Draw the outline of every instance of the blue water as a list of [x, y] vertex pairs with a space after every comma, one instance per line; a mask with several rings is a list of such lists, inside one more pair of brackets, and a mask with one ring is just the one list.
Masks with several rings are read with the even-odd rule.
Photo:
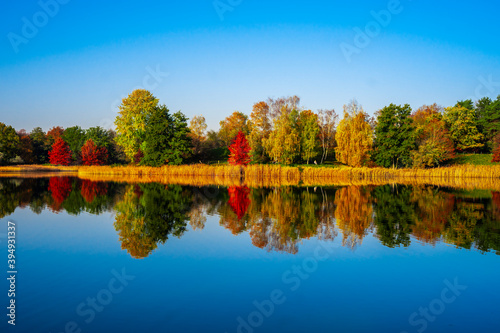
[[57, 214], [48, 209], [37, 215], [27, 208], [17, 208], [13, 214], [0, 219], [0, 232], [4, 272], [7, 271], [6, 244], [7, 220], [16, 222], [16, 327], [7, 324], [8, 286], [5, 277], [1, 284], [2, 332], [246, 332], [498, 332], [500, 321], [500, 283], [500, 258], [496, 253], [464, 249], [442, 242], [425, 244], [412, 237], [410, 246], [390, 248], [383, 245], [373, 233], [368, 233], [359, 246], [352, 248], [343, 246], [341, 233], [332, 241], [321, 241], [314, 237], [301, 240], [296, 254], [264, 250], [253, 245], [247, 231], [236, 235], [219, 224], [218, 214], [208, 215], [204, 230], [187, 230], [180, 238], [170, 237], [146, 258], [136, 259], [123, 249], [114, 226], [115, 214], [112, 210], [95, 216], [84, 212], [76, 216], [62, 211]]

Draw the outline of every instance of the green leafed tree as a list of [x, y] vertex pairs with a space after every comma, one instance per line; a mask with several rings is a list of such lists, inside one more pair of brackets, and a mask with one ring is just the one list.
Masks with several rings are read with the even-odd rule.
[[144, 154], [141, 164], [151, 166], [158, 167], [166, 164], [175, 165], [181, 164], [184, 159], [188, 157], [191, 147], [190, 145], [189, 130], [187, 123], [187, 118], [180, 112], [170, 115], [169, 111], [165, 105], [160, 105], [152, 110], [146, 126], [145, 138], [140, 148]]
[[63, 140], [67, 143], [72, 153], [72, 161], [79, 161], [81, 149], [85, 142], [85, 131], [80, 128], [82, 127], [76, 126], [66, 128], [62, 136]]
[[16, 156], [17, 151], [20, 141], [18, 136], [15, 130], [12, 126], [7, 125], [3, 123], [0, 123], [0, 164], [4, 164], [8, 163], [8, 161]]
[[146, 132], [146, 125], [153, 112], [158, 105], [159, 101], [151, 92], [143, 89], [136, 89], [128, 97], [122, 100], [122, 103], [119, 107], [119, 114], [115, 120], [117, 132], [116, 142], [123, 148], [124, 152], [128, 159], [133, 160], [145, 138]]
[[372, 160], [378, 165], [384, 167], [407, 167], [412, 164], [411, 151], [415, 149], [415, 135], [413, 121], [410, 116], [412, 111], [411, 107], [407, 104], [403, 106], [400, 105], [390, 104], [379, 111], [377, 122], [375, 129], [375, 136], [374, 149], [372, 153]]
[[481, 150], [483, 147], [484, 136], [479, 131], [475, 111], [458, 104], [455, 106], [446, 108], [444, 114], [444, 120], [457, 150], [464, 152], [473, 152]]
[[313, 159], [319, 155], [320, 145], [319, 137], [320, 129], [318, 122], [318, 116], [310, 110], [304, 110], [300, 112], [298, 121], [299, 127], [301, 146], [301, 158], [309, 164], [310, 160]]
[[43, 131], [41, 127], [35, 127], [29, 135], [32, 141], [33, 145], [33, 152], [35, 156], [35, 163], [42, 164], [49, 162], [48, 155], [48, 151], [52, 148], [46, 144], [46, 135], [44, 131]]
[[484, 139], [486, 146], [488, 152], [492, 150], [494, 145], [494, 139], [500, 131], [500, 94], [495, 101], [493, 101], [487, 97], [480, 99], [476, 104], [476, 115], [478, 119], [478, 130], [484, 134]]
[[298, 110], [294, 109], [289, 112], [287, 112], [284, 105], [281, 115], [274, 120], [274, 128], [269, 137], [264, 143], [269, 154], [272, 160], [277, 163], [288, 164], [293, 164], [300, 155], [300, 134], [298, 124], [298, 120], [299, 114]]

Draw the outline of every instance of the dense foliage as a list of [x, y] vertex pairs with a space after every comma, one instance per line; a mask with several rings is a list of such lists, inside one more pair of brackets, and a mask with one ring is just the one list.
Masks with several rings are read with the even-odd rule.
[[244, 133], [240, 131], [236, 137], [233, 142], [229, 147], [230, 153], [229, 164], [234, 165], [247, 165], [250, 161], [249, 150], [250, 152], [250, 147]]
[[407, 103], [405, 106], [391, 104], [381, 109], [377, 119], [377, 123], [375, 127], [375, 134], [374, 149], [372, 153], [372, 159], [377, 165], [385, 167], [409, 167], [412, 163], [410, 152], [415, 149], [415, 135], [413, 121], [410, 116], [412, 109]]
[[[131, 163], [150, 166], [161, 166], [167, 164], [219, 163], [232, 162], [230, 146], [238, 134], [243, 133], [248, 142], [250, 163], [299, 164], [322, 164], [335, 162], [357, 167], [365, 166], [430, 168], [457, 161], [455, 153], [494, 153], [494, 162], [500, 161], [498, 138], [500, 131], [500, 96], [495, 100], [486, 97], [474, 102], [470, 100], [459, 101], [452, 107], [443, 108], [435, 104], [422, 106], [413, 113], [410, 106], [390, 104], [375, 112], [371, 118], [355, 100], [344, 107], [343, 117], [340, 121], [334, 109], [313, 111], [302, 107], [298, 96], [272, 98], [254, 103], [249, 117], [238, 110], [221, 121], [219, 131], [209, 130], [204, 115], [198, 115], [190, 119], [180, 112], [171, 114], [165, 105], [160, 105], [158, 99], [147, 90], [137, 89], [122, 100], [115, 123], [117, 132], [96, 126], [86, 129], [76, 126], [65, 128], [54, 126], [46, 133], [38, 126], [29, 133], [24, 130], [16, 131], [10, 126], [0, 123], [0, 164], [43, 164], [49, 162], [49, 151], [53, 150], [53, 145], [60, 139], [65, 141], [71, 154], [70, 164], [120, 164]], [[91, 150], [107, 151], [107, 158], [98, 158], [99, 162], [82, 161], [82, 148], [90, 139], [95, 146]]]
[[70, 164], [71, 160], [71, 153], [70, 149], [68, 145], [62, 138], [58, 138], [52, 146], [52, 148], [50, 152], [49, 153], [49, 160], [51, 164], [57, 165], [61, 165], [66, 166]]

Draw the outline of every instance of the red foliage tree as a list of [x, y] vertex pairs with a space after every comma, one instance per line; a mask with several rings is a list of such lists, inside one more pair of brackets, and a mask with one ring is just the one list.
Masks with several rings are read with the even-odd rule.
[[494, 139], [494, 144], [493, 157], [492, 162], [500, 162], [500, 132]]
[[81, 190], [81, 194], [87, 203], [92, 203], [97, 196], [107, 195], [107, 183], [101, 182], [96, 182], [88, 180], [83, 180], [82, 183]]
[[106, 147], [97, 147], [92, 139], [88, 139], [82, 147], [81, 152], [82, 164], [87, 166], [98, 165], [103, 165], [107, 163], [108, 157], [108, 153]]
[[250, 204], [249, 194], [250, 192], [249, 188], [245, 186], [233, 186], [229, 187], [228, 191], [230, 198], [228, 202], [234, 212], [237, 216], [239, 221], [244, 216]]
[[60, 165], [69, 165], [71, 160], [71, 153], [70, 149], [68, 145], [63, 139], [59, 138], [52, 146], [51, 152], [50, 150], [49, 153], [49, 160], [51, 164]]
[[251, 149], [246, 138], [245, 134], [240, 130], [238, 134], [234, 139], [232, 144], [229, 147], [230, 152], [229, 163], [232, 165], [246, 165], [250, 162], [250, 158], [249, 153]]
[[61, 210], [61, 206], [64, 201], [69, 195], [71, 191], [72, 187], [71, 180], [69, 177], [51, 177], [49, 181], [49, 185], [48, 189], [51, 193], [53, 199], [53, 203], [50, 206], [53, 211], [57, 212]]

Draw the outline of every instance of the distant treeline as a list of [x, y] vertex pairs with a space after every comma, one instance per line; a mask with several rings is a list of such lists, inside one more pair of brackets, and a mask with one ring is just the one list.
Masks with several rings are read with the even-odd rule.
[[475, 101], [469, 100], [460, 101], [454, 106], [443, 108], [435, 104], [423, 106], [414, 111], [409, 105], [389, 105], [376, 112], [371, 118], [355, 100], [344, 106], [342, 121], [333, 109], [312, 111], [300, 106], [300, 98], [296, 96], [265, 100], [255, 103], [249, 116], [237, 111], [221, 121], [219, 131], [208, 131], [205, 119], [202, 115], [194, 116], [190, 121], [180, 112], [171, 114], [165, 105], [160, 105], [159, 100], [148, 91], [139, 89], [134, 91], [122, 101], [115, 123], [117, 132], [96, 127], [84, 130], [77, 126], [67, 128], [55, 127], [45, 133], [38, 126], [29, 133], [23, 130], [17, 132], [10, 126], [0, 123], [0, 163], [83, 165], [133, 164], [148, 166], [177, 165], [181, 164], [223, 162], [227, 160], [229, 152], [228, 147], [240, 131], [244, 133], [248, 141], [252, 163], [307, 164], [312, 163], [319, 164], [335, 160], [350, 166], [413, 167], [432, 167], [440, 165], [453, 158], [456, 152], [477, 153], [494, 153], [493, 162], [500, 161], [500, 95], [494, 101], [487, 97]]

